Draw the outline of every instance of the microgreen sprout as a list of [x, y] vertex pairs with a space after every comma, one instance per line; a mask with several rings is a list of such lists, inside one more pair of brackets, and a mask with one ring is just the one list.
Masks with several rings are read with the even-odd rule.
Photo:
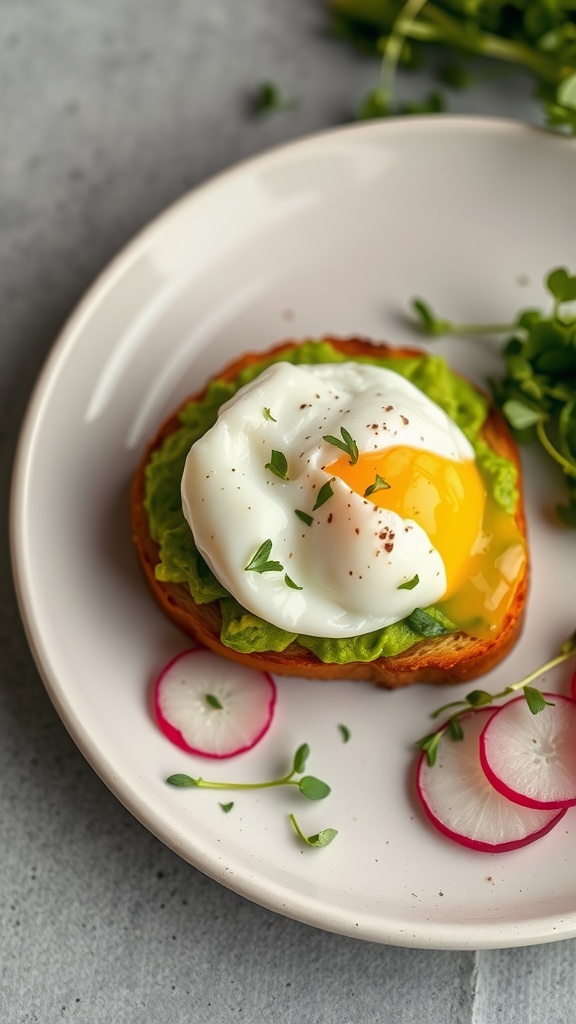
[[277, 422], [276, 418], [273, 416], [269, 407], [264, 407], [262, 411], [263, 413], [264, 418], [268, 420], [273, 422]]
[[283, 480], [287, 480], [288, 463], [285, 455], [281, 451], [272, 450], [270, 462], [266, 463], [265, 468]]
[[490, 59], [522, 69], [534, 77], [537, 97], [542, 104], [548, 124], [569, 133], [576, 134], [576, 74], [574, 61], [575, 19], [572, 0], [534, 0], [529, 4], [516, 0], [495, 0], [490, 4], [471, 4], [463, 0], [358, 0], [329, 0], [337, 35], [349, 39], [380, 57], [379, 81], [363, 102], [359, 114], [362, 118], [381, 117], [399, 113], [434, 113], [444, 108], [444, 97], [436, 91], [421, 100], [397, 105], [394, 95], [398, 68], [418, 68], [426, 48], [433, 47], [445, 50], [449, 56], [456, 55], [460, 64], [457, 69], [440, 66], [436, 75], [444, 85], [461, 88], [468, 83], [460, 65], [466, 57]]
[[325, 847], [331, 843], [338, 833], [334, 828], [326, 828], [316, 834], [306, 837], [297, 822], [295, 817], [292, 813], [288, 816], [296, 833], [303, 843], [310, 847], [319, 848]]
[[433, 337], [455, 334], [472, 335], [478, 334], [480, 335], [498, 333], [504, 333], [514, 328], [514, 322], [498, 323], [488, 323], [484, 324], [459, 322], [440, 317], [434, 312], [429, 303], [420, 298], [414, 298], [412, 302], [412, 308], [420, 321], [420, 325], [427, 334]]
[[359, 451], [356, 443], [346, 428], [340, 427], [341, 440], [333, 435], [322, 435], [324, 440], [337, 447], [349, 455], [351, 465], [356, 464], [359, 457]]
[[210, 781], [200, 777], [194, 778], [186, 774], [178, 773], [170, 776], [165, 780], [171, 786], [183, 788], [203, 788], [229, 790], [251, 790], [287, 786], [295, 786], [303, 796], [310, 800], [320, 800], [326, 798], [331, 791], [329, 786], [321, 780], [311, 775], [303, 775], [310, 752], [308, 744], [304, 743], [298, 747], [294, 755], [291, 770], [285, 775], [276, 779], [253, 783]]
[[565, 475], [568, 501], [556, 508], [559, 518], [568, 526], [576, 527], [576, 312], [567, 305], [576, 302], [576, 278], [563, 267], [556, 267], [548, 273], [544, 282], [552, 300], [549, 315], [537, 310], [521, 311], [512, 323], [482, 324], [457, 323], [437, 316], [428, 304], [421, 299], [414, 300], [412, 306], [424, 330], [433, 337], [447, 334], [482, 335], [506, 333], [510, 336], [504, 347], [505, 373], [501, 379], [490, 382], [494, 399], [503, 412], [517, 439], [522, 443], [537, 441]]
[[565, 661], [576, 653], [576, 630], [561, 646], [558, 654], [543, 665], [520, 680], [506, 687], [498, 693], [493, 694], [481, 689], [473, 690], [462, 700], [452, 701], [436, 709], [431, 716], [434, 720], [446, 712], [451, 712], [448, 718], [438, 729], [416, 741], [416, 745], [426, 753], [428, 764], [432, 767], [436, 761], [440, 743], [446, 732], [455, 742], [463, 738], [462, 718], [477, 710], [493, 704], [498, 700], [522, 690], [531, 714], [539, 714], [550, 702], [546, 700], [541, 691], [531, 686], [533, 681], [548, 671]]
[[267, 538], [260, 546], [250, 561], [245, 567], [245, 571], [252, 571], [260, 573], [271, 572], [284, 572], [284, 566], [278, 561], [269, 560], [272, 548], [272, 541]]

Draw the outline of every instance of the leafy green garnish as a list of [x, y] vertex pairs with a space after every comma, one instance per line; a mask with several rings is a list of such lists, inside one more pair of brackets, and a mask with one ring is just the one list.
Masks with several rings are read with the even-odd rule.
[[231, 801], [230, 802], [224, 803], [220, 803], [220, 806], [224, 813], [229, 813], [233, 807], [235, 802]]
[[418, 585], [419, 581], [419, 575], [415, 574], [411, 579], [401, 584], [396, 588], [399, 590], [407, 590], [409, 591], [413, 589]]
[[330, 844], [337, 835], [338, 831], [332, 828], [327, 828], [316, 834], [306, 837], [297, 822], [295, 816], [291, 813], [289, 818], [298, 837], [308, 846], [316, 848], [322, 848]]
[[552, 298], [552, 307], [548, 314], [535, 310], [522, 311], [510, 324], [460, 324], [437, 316], [428, 304], [418, 298], [411, 303], [425, 331], [435, 337], [444, 334], [471, 334], [508, 333], [510, 337], [504, 347], [505, 371], [501, 378], [491, 382], [492, 394], [520, 443], [537, 442], [561, 469], [566, 478], [568, 504], [557, 507], [557, 515], [568, 526], [576, 527], [576, 313], [565, 305], [576, 301], [576, 277], [562, 266], [550, 271], [545, 280], [546, 287]]
[[214, 694], [208, 693], [205, 697], [206, 703], [211, 707], [215, 709], [219, 710], [223, 709], [223, 705], [219, 700]]
[[263, 410], [263, 414], [264, 418], [268, 420], [273, 422], [277, 422], [276, 418], [273, 416], [269, 407], [264, 407]]
[[310, 755], [310, 748], [308, 744], [304, 743], [299, 746], [294, 754], [292, 772], [300, 775], [305, 769], [307, 761]]
[[358, 460], [359, 456], [358, 446], [345, 427], [340, 427], [341, 440], [333, 435], [322, 435], [324, 440], [337, 447], [349, 455], [351, 465], [355, 464]]
[[[303, 744], [295, 751], [291, 770], [285, 775], [279, 778], [267, 781], [246, 783], [234, 782], [209, 781], [199, 777], [195, 778], [183, 773], [177, 773], [167, 777], [166, 782], [171, 786], [183, 788], [203, 788], [233, 790], [249, 790], [269, 788], [284, 786], [295, 786], [303, 796], [310, 800], [316, 801], [326, 798], [331, 791], [329, 786], [321, 780], [313, 776], [300, 774], [304, 771], [310, 751], [308, 744]], [[294, 778], [298, 774], [301, 778]]]
[[273, 572], [284, 572], [284, 567], [280, 562], [268, 560], [272, 549], [272, 541], [267, 538], [260, 546], [250, 561], [245, 567], [245, 571], [252, 571], [260, 573]]
[[380, 490], [385, 489], [390, 489], [390, 484], [386, 480], [377, 473], [376, 472], [374, 482], [365, 489], [364, 493], [364, 497], [367, 497]]
[[288, 574], [285, 574], [285, 582], [288, 587], [295, 590], [301, 590], [304, 588], [298, 585], [292, 580]]
[[295, 509], [295, 513], [298, 518], [308, 526], [310, 526], [313, 524], [314, 520], [313, 516], [299, 509]]
[[338, 728], [341, 734], [343, 742], [345, 743], [349, 742], [351, 735], [349, 728], [343, 724], [338, 724]]
[[317, 497], [312, 510], [315, 511], [329, 500], [333, 495], [331, 484], [334, 478], [327, 482], [319, 489]]
[[281, 451], [272, 450], [270, 462], [265, 464], [265, 468], [280, 478], [284, 480], [288, 479], [287, 473], [288, 467], [286, 456]]
[[433, 113], [444, 108], [444, 98], [435, 91], [423, 100], [399, 106], [394, 98], [398, 68], [417, 68], [428, 48], [443, 48], [447, 54], [458, 58], [458, 66], [441, 64], [438, 73], [440, 80], [451, 88], [461, 88], [467, 84], [468, 70], [461, 65], [468, 58], [487, 58], [523, 69], [533, 76], [536, 96], [540, 100], [549, 124], [571, 134], [576, 134], [576, 13], [572, 0], [531, 0], [494, 0], [489, 4], [481, 1], [472, 4], [467, 0], [329, 0], [336, 31], [380, 58], [379, 82], [362, 103], [359, 117], [382, 117], [398, 113]]
[[477, 710], [493, 704], [497, 700], [507, 697], [513, 693], [522, 691], [532, 715], [539, 713], [546, 707], [554, 702], [547, 701], [541, 691], [530, 685], [533, 681], [574, 655], [576, 651], [576, 630], [561, 646], [559, 653], [546, 663], [517, 682], [512, 684], [495, 694], [479, 689], [471, 691], [463, 700], [452, 701], [436, 709], [431, 716], [434, 720], [447, 711], [451, 712], [448, 718], [438, 729], [416, 741], [416, 746], [425, 752], [429, 766], [433, 766], [436, 761], [441, 740], [447, 732], [451, 739], [457, 741], [463, 739], [462, 719]]

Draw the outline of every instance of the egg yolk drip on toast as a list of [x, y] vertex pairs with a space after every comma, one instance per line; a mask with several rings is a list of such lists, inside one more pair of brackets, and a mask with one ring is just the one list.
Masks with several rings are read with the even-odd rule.
[[[327, 467], [327, 471], [345, 482], [356, 493], [364, 496], [376, 506], [392, 510], [404, 519], [418, 522], [442, 557], [446, 572], [446, 590], [440, 605], [447, 616], [472, 635], [488, 638], [500, 625], [508, 609], [525, 564], [524, 542], [513, 520], [487, 490], [475, 461], [456, 462], [433, 453], [405, 446], [395, 446], [382, 451], [361, 454], [354, 464], [344, 455]], [[370, 491], [376, 479], [379, 486]]]

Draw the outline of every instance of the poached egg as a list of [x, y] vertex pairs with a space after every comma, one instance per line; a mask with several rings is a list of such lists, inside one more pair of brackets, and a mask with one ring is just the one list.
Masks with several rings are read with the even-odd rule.
[[197, 548], [218, 580], [248, 611], [290, 632], [336, 639], [361, 635], [398, 622], [418, 608], [440, 603], [459, 626], [488, 636], [499, 620], [525, 559], [520, 536], [487, 492], [469, 440], [445, 412], [403, 376], [374, 364], [353, 362], [301, 365], [281, 362], [271, 366], [221, 407], [217, 421], [190, 449], [182, 478], [182, 506]]

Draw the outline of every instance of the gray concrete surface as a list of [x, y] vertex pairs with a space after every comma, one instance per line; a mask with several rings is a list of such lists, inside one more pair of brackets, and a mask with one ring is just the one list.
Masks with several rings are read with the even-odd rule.
[[[363, 93], [375, 83], [376, 65], [330, 37], [322, 0], [99, 0], [94, 5], [66, 0], [0, 0], [0, 471], [2, 475], [0, 593], [0, 1021], [4, 1024], [48, 1024], [67, 1020], [82, 1024], [226, 1024], [233, 1021], [324, 1024], [442, 1021], [446, 1024], [570, 1024], [575, 1020], [574, 942], [482, 953], [397, 949], [339, 937], [287, 920], [251, 904], [192, 869], [145, 830], [105, 788], [76, 749], [46, 695], [26, 643], [11, 584], [7, 535], [8, 495], [14, 447], [30, 391], [62, 323], [95, 276], [135, 232], [178, 196], [222, 169], [273, 144], [350, 119]], [[480, 67], [481, 81], [471, 91], [450, 96], [451, 110], [539, 119], [523, 76], [495, 75]], [[271, 78], [299, 102], [295, 109], [254, 119], [248, 103], [258, 83]], [[405, 97], [430, 85], [425, 73], [401, 82]]]

